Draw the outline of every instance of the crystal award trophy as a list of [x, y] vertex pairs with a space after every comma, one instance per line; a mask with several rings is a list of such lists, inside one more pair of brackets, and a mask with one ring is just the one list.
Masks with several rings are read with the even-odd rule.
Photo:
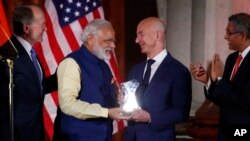
[[121, 86], [121, 92], [123, 95], [123, 103], [121, 105], [122, 110], [121, 115], [126, 116], [127, 116], [131, 115], [134, 110], [136, 109], [140, 109], [140, 107], [137, 101], [135, 93], [137, 88], [138, 88], [139, 84], [140, 83], [136, 80], [134, 79], [120, 84]]

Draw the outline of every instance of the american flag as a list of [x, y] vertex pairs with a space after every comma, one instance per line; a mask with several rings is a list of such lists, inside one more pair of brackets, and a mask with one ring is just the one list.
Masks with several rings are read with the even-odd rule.
[[[63, 58], [71, 52], [79, 48], [82, 43], [81, 39], [80, 39], [82, 31], [88, 22], [94, 19], [104, 18], [104, 13], [101, 4], [100, 0], [45, 0], [44, 11], [46, 19], [46, 23], [47, 31], [44, 35], [43, 42], [39, 44], [35, 47], [39, 58], [42, 64], [45, 71], [47, 77], [55, 72], [58, 65]], [[52, 139], [53, 135], [53, 123], [56, 116], [58, 102], [57, 91], [48, 95], [46, 95], [44, 105], [44, 120], [46, 131], [48, 141]], [[110, 67], [113, 74], [116, 78], [118, 83], [122, 82], [119, 74], [114, 54], [113, 52], [110, 62], [107, 62]], [[113, 133], [116, 133], [124, 127], [126, 123], [123, 121], [115, 121], [113, 125], [114, 125], [114, 129]]]
[[1, 14], [0, 21], [0, 46], [2, 46], [7, 40], [8, 42], [8, 37], [12, 36], [11, 35], [11, 33], [9, 29], [7, 20], [5, 14], [4, 8], [2, 2], [2, 0], [0, 0], [0, 16]]

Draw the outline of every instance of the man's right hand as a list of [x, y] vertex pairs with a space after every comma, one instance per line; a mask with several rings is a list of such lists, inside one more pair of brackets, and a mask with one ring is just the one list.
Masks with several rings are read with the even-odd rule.
[[131, 118], [133, 116], [124, 116], [121, 114], [122, 110], [121, 108], [111, 108], [109, 109], [108, 110], [108, 114], [109, 118], [113, 119], [114, 120], [127, 120]]
[[196, 63], [191, 63], [190, 65], [190, 69], [191, 73], [195, 79], [205, 84], [206, 86], [208, 82], [208, 78], [206, 70], [204, 68], [200, 63], [201, 62], [194, 62]]

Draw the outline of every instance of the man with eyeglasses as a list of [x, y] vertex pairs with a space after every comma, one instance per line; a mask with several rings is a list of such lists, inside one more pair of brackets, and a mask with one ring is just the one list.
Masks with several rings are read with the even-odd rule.
[[58, 89], [59, 105], [58, 114], [55, 121], [55, 132], [54, 141], [111, 141], [112, 135], [113, 119], [124, 119], [127, 117], [120, 116], [120, 108], [114, 108], [116, 105], [116, 97], [112, 82], [113, 78], [112, 74], [108, 66], [105, 62], [111, 58], [111, 53], [115, 48], [115, 32], [112, 26], [108, 21], [101, 19], [97, 19], [90, 22], [83, 31], [82, 37], [83, 45], [77, 50], [69, 55], [60, 63], [57, 71], [58, 79]]
[[218, 141], [245, 140], [250, 140], [249, 135], [250, 131], [244, 130], [246, 134], [241, 134], [241, 129], [246, 128], [250, 129], [250, 63], [250, 52], [249, 54], [250, 46], [250, 15], [243, 13], [239, 13], [229, 17], [228, 22], [229, 20], [226, 30], [225, 38], [228, 42], [229, 48], [235, 52], [229, 55], [226, 61], [224, 71], [222, 76], [222, 69], [218, 53], [215, 55], [212, 61], [212, 66], [209, 72], [211, 72], [210, 76], [201, 65], [199, 62], [190, 65], [190, 69], [195, 79], [205, 84], [205, 96], [214, 103], [219, 106], [220, 110], [219, 129]]

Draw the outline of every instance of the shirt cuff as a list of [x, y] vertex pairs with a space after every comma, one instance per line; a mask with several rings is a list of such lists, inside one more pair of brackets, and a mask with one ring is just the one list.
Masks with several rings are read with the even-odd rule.
[[219, 82], [222, 78], [223, 77], [217, 77], [217, 79]]
[[211, 79], [209, 77], [207, 84], [204, 84], [204, 85], [206, 89], [207, 90], [208, 90], [211, 84]]
[[103, 117], [108, 118], [108, 109], [106, 108], [101, 108], [101, 111], [100, 116]]

